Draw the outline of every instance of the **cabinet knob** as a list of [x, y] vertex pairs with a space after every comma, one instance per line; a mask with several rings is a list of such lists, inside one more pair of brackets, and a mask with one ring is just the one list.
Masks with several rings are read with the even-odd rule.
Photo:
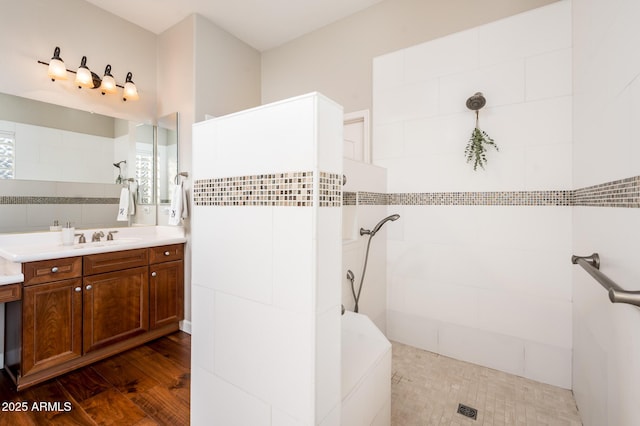
[[86, 288], [86, 290], [91, 290], [92, 289], [92, 285], [88, 285], [84, 288]]
[[57, 273], [59, 270], [59, 268], [57, 267], [52, 267], [51, 270], [52, 273]]
[[169, 256], [170, 254], [170, 252], [169, 251], [165, 251], [164, 254], [165, 256]]
[[157, 271], [156, 273], [155, 271], [151, 273], [152, 278], [153, 277], [156, 277], [157, 275]]
[[75, 289], [73, 289], [77, 292], [81, 292], [82, 291], [81, 287], [75, 287]]

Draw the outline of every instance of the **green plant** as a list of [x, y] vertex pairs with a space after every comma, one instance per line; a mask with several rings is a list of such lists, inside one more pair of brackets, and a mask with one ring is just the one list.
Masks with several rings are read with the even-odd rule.
[[479, 165], [483, 169], [487, 162], [486, 152], [489, 145], [499, 151], [498, 147], [492, 138], [485, 132], [480, 129], [476, 124], [465, 150], [465, 155], [468, 163], [473, 162], [473, 166], [474, 172]]

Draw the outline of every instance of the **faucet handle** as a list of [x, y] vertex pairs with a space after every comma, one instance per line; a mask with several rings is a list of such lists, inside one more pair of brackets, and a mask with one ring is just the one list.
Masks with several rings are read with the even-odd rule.
[[84, 235], [84, 233], [76, 233], [78, 234], [74, 234], [74, 235], [79, 237], [78, 243], [81, 244], [82, 244], [86, 243], [86, 239]]
[[114, 233], [118, 233], [118, 231], [116, 230], [111, 230], [113, 231], [108, 231], [107, 240], [110, 241], [114, 239], [113, 236]]

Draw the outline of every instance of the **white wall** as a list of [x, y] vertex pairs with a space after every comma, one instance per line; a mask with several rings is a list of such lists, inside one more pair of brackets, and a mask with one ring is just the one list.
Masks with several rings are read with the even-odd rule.
[[[194, 129], [193, 177], [197, 190], [208, 191], [216, 178], [244, 177], [232, 186], [245, 185], [252, 201], [259, 201], [256, 194], [261, 186], [270, 186], [274, 191], [264, 205], [208, 205], [208, 199], [194, 205], [192, 222], [193, 268], [193, 307], [191, 421], [195, 424], [253, 425], [285, 425], [335, 424], [340, 414], [340, 298], [339, 281], [341, 212], [339, 197], [333, 207], [319, 207], [319, 171], [342, 175], [342, 108], [326, 98], [313, 94], [195, 124]], [[279, 205], [271, 200], [283, 200], [279, 187], [263, 175], [311, 171], [313, 175], [313, 204]], [[228, 191], [222, 190], [216, 195], [230, 201]]]
[[[562, 1], [376, 58], [373, 67], [374, 122], [373, 163], [387, 168], [389, 193], [421, 193], [571, 190], [571, 2]], [[421, 348], [567, 388], [571, 387], [571, 288], [570, 284], [571, 208], [567, 206], [530, 206], [516, 205], [413, 205], [389, 206], [389, 213], [400, 213], [401, 219], [388, 228], [388, 337]], [[485, 94], [488, 105], [480, 111], [480, 127], [495, 139], [501, 151], [488, 153], [488, 169], [476, 171], [465, 161], [464, 150], [475, 123], [475, 114], [464, 106], [467, 98], [479, 91]]]
[[[0, 27], [0, 51], [4, 65], [0, 79], [0, 92], [6, 93], [115, 117], [144, 122], [148, 122], [156, 117], [156, 60], [157, 56], [156, 35], [82, 0], [64, 0], [53, 2], [30, 0], [17, 2], [5, 0], [2, 4], [2, 15], [7, 18]], [[87, 56], [87, 66], [98, 75], [102, 75], [107, 64], [112, 65], [112, 73], [119, 84], [123, 84], [127, 73], [131, 71], [140, 95], [140, 100], [135, 102], [123, 102], [120, 96], [102, 96], [98, 90], [80, 90], [73, 85], [72, 75], [68, 74], [71, 80], [52, 82], [47, 77], [47, 67], [35, 61], [49, 61], [56, 46], [61, 47], [61, 56], [68, 69], [77, 69], [83, 56]]]
[[[192, 175], [192, 126], [195, 122], [203, 120], [205, 113], [223, 115], [258, 105], [260, 101], [260, 60], [259, 53], [244, 43], [198, 15], [191, 15], [158, 36], [159, 55], [158, 77], [159, 85], [162, 89], [158, 109], [158, 117], [178, 111], [178, 129], [179, 137], [178, 170]], [[188, 239], [185, 249], [185, 329], [189, 331], [191, 318], [191, 236], [190, 221], [186, 220], [184, 224]], [[166, 212], [160, 207], [158, 218], [160, 224], [166, 223], [168, 219]], [[183, 180], [187, 192], [191, 193], [193, 177]]]
[[[640, 109], [637, 101], [640, 90], [640, 63], [638, 54], [640, 35], [637, 20], [640, 15], [640, 4], [633, 1], [616, 0], [608, 2], [573, 1], [574, 121], [574, 183], [577, 188], [640, 175], [640, 147], [635, 127], [640, 120]], [[633, 306], [610, 303], [605, 290], [577, 265], [573, 267], [573, 293], [574, 297], [573, 336], [574, 351], [573, 390], [585, 425], [637, 425], [637, 405], [640, 398], [640, 365], [638, 361], [640, 354], [640, 311]], [[601, 257], [601, 271], [627, 290], [640, 290], [640, 264], [636, 256], [640, 251], [640, 212], [639, 208], [574, 207], [573, 250], [576, 255], [588, 255], [597, 251]]]
[[262, 102], [266, 103], [317, 90], [336, 100], [349, 112], [372, 108], [372, 85], [371, 62], [374, 57], [432, 39], [551, 3], [556, 0], [487, 0], [480, 2], [461, 0], [385, 0], [368, 8], [276, 48], [262, 52]]

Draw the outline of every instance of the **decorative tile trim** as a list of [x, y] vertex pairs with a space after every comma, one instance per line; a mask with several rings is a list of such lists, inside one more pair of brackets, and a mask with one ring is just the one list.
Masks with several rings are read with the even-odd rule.
[[415, 193], [392, 193], [388, 194], [364, 192], [344, 192], [343, 205], [482, 205], [513, 206], [585, 206], [631, 208], [640, 208], [640, 175], [629, 178], [618, 180], [574, 190], [540, 191], [467, 192], [437, 192]]
[[612, 207], [635, 208], [640, 208], [640, 176], [628, 178], [582, 188], [574, 191], [574, 205], [579, 206]]
[[6, 205], [11, 204], [15, 205], [34, 204], [114, 204], [119, 204], [119, 198], [107, 198], [101, 197], [97, 198], [91, 197], [57, 197], [35, 196], [0, 196], [0, 205]]
[[386, 205], [390, 204], [389, 202], [391, 194], [380, 193], [368, 192], [357, 192], [357, 205]]
[[[314, 181], [313, 172], [308, 171], [304, 172], [290, 172], [243, 176], [195, 180], [193, 189], [194, 205], [199, 206], [287, 206], [304, 207], [313, 206], [314, 193], [313, 189]], [[318, 198], [320, 207], [340, 207], [342, 202], [342, 177], [338, 174], [320, 172], [318, 183]]]
[[572, 191], [568, 190], [564, 191], [513, 191], [491, 192], [453, 192], [431, 193], [395, 193], [389, 194], [389, 205], [479, 205], [488, 206], [492, 205], [503, 206], [571, 206], [573, 197]]
[[357, 196], [357, 192], [343, 192], [343, 199], [342, 204], [344, 205], [355, 206], [356, 204]]
[[320, 172], [319, 181], [319, 207], [341, 207], [342, 203], [342, 175], [324, 172]]

